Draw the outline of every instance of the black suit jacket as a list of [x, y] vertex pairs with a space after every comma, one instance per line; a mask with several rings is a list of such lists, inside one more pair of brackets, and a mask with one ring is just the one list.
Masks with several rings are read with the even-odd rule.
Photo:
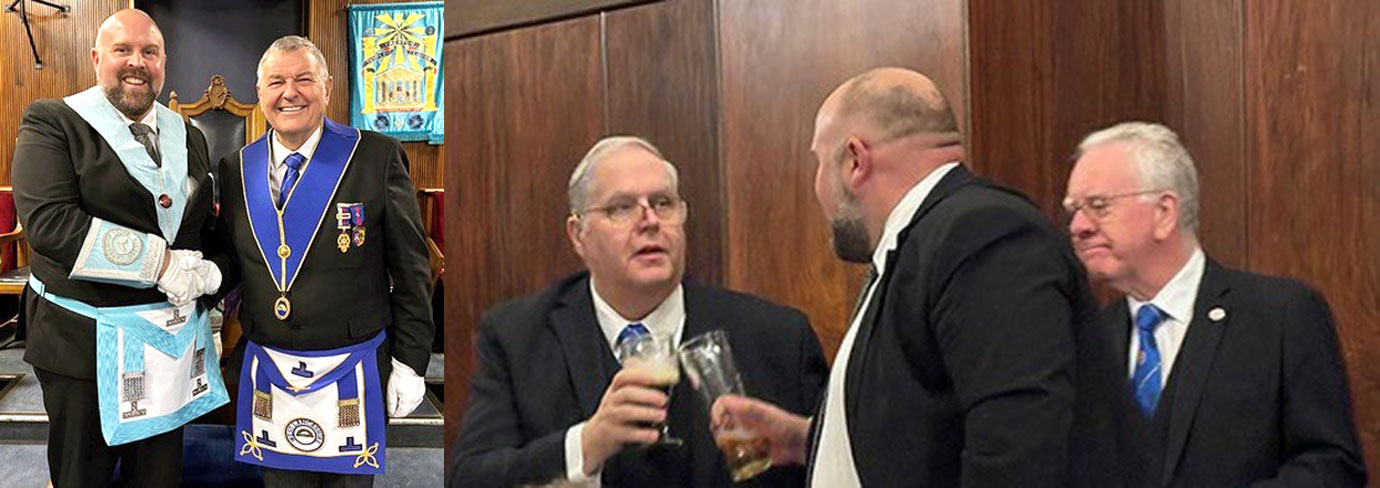
[[[565, 478], [564, 439], [568, 428], [592, 416], [618, 367], [596, 319], [587, 273], [578, 273], [540, 293], [496, 306], [482, 318], [477, 344], [478, 369], [472, 379], [468, 410], [447, 471], [449, 487], [506, 487]], [[684, 288], [686, 315], [684, 340], [717, 328], [727, 332], [747, 393], [799, 414], [814, 408], [825, 374], [825, 363], [817, 340], [805, 317], [794, 309], [773, 305], [757, 298], [685, 281]], [[707, 407], [684, 380], [673, 391], [668, 423], [671, 434], [688, 441], [683, 449], [658, 453], [631, 446], [604, 464], [602, 479], [606, 486], [731, 486], [724, 462], [709, 433]], [[803, 468], [772, 469], [747, 486], [800, 486], [803, 482]]]
[[856, 333], [845, 379], [847, 426], [855, 465], [863, 486], [908, 486], [918, 482], [928, 486], [1052, 486], [1065, 484], [1068, 441], [1074, 399], [1075, 327], [1093, 319], [1097, 310], [1087, 297], [1084, 274], [1065, 239], [1025, 197], [980, 180], [960, 166], [946, 174], [922, 203], [909, 225], [899, 234], [898, 248], [889, 255], [883, 277]]
[[[167, 299], [156, 287], [142, 289], [68, 278], [94, 216], [141, 232], [159, 234], [155, 197], [130, 175], [117, 155], [96, 130], [60, 99], [44, 99], [33, 102], [24, 114], [13, 159], [12, 176], [16, 209], [32, 250], [30, 268], [52, 293], [102, 307], [154, 303]], [[93, 379], [95, 374], [95, 322], [29, 293], [25, 294], [28, 334], [24, 360], [39, 368], [72, 377]], [[210, 238], [212, 187], [205, 138], [199, 130], [187, 124], [187, 176], [195, 181], [195, 191], [189, 195], [177, 238], [168, 245], [173, 249], [203, 249], [203, 237]]]
[[[331, 349], [366, 341], [387, 327], [389, 338], [380, 349], [380, 368], [385, 381], [390, 370], [387, 354], [410, 366], [419, 374], [425, 374], [434, 332], [430, 304], [428, 257], [415, 190], [405, 167], [406, 156], [398, 140], [370, 131], [360, 130], [360, 140], [342, 177], [288, 295], [293, 306], [287, 321], [276, 319], [272, 306], [279, 295], [250, 226], [241, 171], [241, 152], [221, 160], [222, 205], [217, 231], [224, 235], [210, 255], [226, 276], [222, 294], [242, 284], [242, 302], [238, 316], [248, 339], [270, 346], [294, 350], [316, 350]], [[363, 246], [353, 246], [344, 254], [336, 247], [338, 232], [335, 219], [336, 203], [363, 203], [365, 210], [366, 239]], [[347, 130], [346, 126], [327, 123], [324, 132]], [[309, 162], [301, 181], [314, 176]], [[233, 368], [242, 352], [236, 352], [230, 364]]]
[[1145, 420], [1132, 400], [1127, 362], [1132, 324], [1126, 301], [1118, 300], [1104, 312], [1104, 329], [1120, 363], [1115, 370], [1120, 380], [1112, 393], [1102, 395], [1117, 406], [1119, 431], [1115, 436], [1120, 445], [1127, 485], [1189, 487], [1216, 486], [1299, 486], [1356, 487], [1365, 485], [1365, 475], [1353, 423], [1345, 372], [1329, 307], [1319, 294], [1299, 282], [1227, 269], [1208, 259], [1196, 298], [1190, 325], [1153, 418]]

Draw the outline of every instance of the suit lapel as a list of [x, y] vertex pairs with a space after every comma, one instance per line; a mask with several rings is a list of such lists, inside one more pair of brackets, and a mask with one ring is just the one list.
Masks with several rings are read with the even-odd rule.
[[587, 278], [576, 281], [558, 299], [559, 305], [551, 311], [551, 325], [558, 339], [567, 366], [567, 370], [581, 409], [581, 418], [588, 418], [596, 411], [605, 390], [618, 366], [597, 321]]
[[1198, 406], [1205, 390], [1224, 330], [1228, 325], [1233, 311], [1227, 298], [1230, 288], [1223, 270], [1214, 261], [1208, 260], [1195, 302], [1193, 314], [1184, 342], [1171, 375], [1171, 380], [1176, 382], [1166, 446], [1163, 479], [1164, 483], [1168, 484], [1177, 466]]

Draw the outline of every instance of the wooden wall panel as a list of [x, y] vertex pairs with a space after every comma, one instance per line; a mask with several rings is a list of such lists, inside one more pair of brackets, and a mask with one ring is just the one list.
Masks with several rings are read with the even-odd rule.
[[721, 284], [724, 242], [723, 223], [723, 201], [718, 136], [717, 60], [715, 43], [713, 2], [705, 0], [680, 0], [605, 13], [606, 88], [607, 134], [630, 134], [645, 137], [652, 141], [679, 170], [681, 194], [690, 202], [690, 216], [687, 225], [687, 275], [706, 283]]
[[541, 289], [581, 267], [564, 234], [564, 221], [568, 211], [565, 190], [568, 177], [579, 159], [602, 134], [605, 123], [602, 101], [602, 68], [599, 55], [600, 17], [590, 17], [446, 43], [447, 126], [451, 167], [446, 176], [445, 224], [447, 265], [446, 308], [446, 438], [448, 446], [458, 432], [468, 392], [468, 378], [473, 369], [473, 340], [481, 313], [494, 304]]
[[91, 0], [79, 2], [65, 2], [73, 8], [66, 14], [59, 14], [56, 10], [29, 2], [29, 18], [37, 46], [45, 65], [42, 70], [34, 70], [34, 61], [24, 29], [19, 21], [18, 13], [0, 13], [0, 95], [0, 145], [0, 185], [10, 185], [10, 168], [19, 126], [28, 103], [43, 98], [61, 98], [95, 85], [95, 76], [91, 65], [90, 50], [94, 43], [96, 30], [104, 19], [116, 11], [128, 7], [128, 0]]
[[1245, 117], [1247, 129], [1248, 215], [1249, 268], [1257, 271], [1300, 278], [1318, 288], [1332, 305], [1349, 370], [1360, 435], [1368, 450], [1368, 464], [1373, 479], [1380, 468], [1380, 367], [1380, 266], [1380, 199], [1376, 191], [1380, 186], [1380, 109], [1375, 94], [1380, 82], [1380, 58], [1380, 5], [1363, 0], [1303, 4], [1286, 0], [1261, 0], [1245, 7]]
[[836, 85], [872, 67], [902, 66], [920, 70], [935, 79], [955, 105], [962, 125], [966, 118], [964, 1], [957, 0], [879, 0], [871, 2], [839, 2], [831, 0], [724, 0], [719, 3], [721, 64], [722, 129], [727, 245], [725, 285], [805, 310], [831, 358], [846, 329], [848, 314], [861, 282], [862, 269], [845, 266], [833, 256], [827, 226], [813, 192], [815, 162], [809, 150], [817, 107]]
[[645, 3], [658, 0], [533, 0], [511, 1], [479, 0], [452, 0], [447, 3], [446, 35], [448, 39], [484, 34], [500, 30], [554, 21], [641, 3]]
[[967, 7], [970, 26], [971, 162], [983, 175], [1024, 192], [1056, 219], [1077, 143], [1089, 132], [1126, 119], [1162, 119], [1163, 79], [1161, 8], [1156, 2], [1106, 2], [1101, 0], [1012, 2], [972, 0]]
[[[347, 26], [348, 16], [347, 4], [400, 3], [422, 0], [307, 0], [307, 37], [320, 48], [327, 60], [328, 69], [333, 78], [332, 98], [327, 110], [327, 116], [334, 120], [349, 124], [349, 84], [348, 65], [349, 55], [347, 50], [348, 34]], [[438, 188], [444, 185], [444, 152], [441, 145], [431, 145], [424, 142], [404, 142], [403, 147], [408, 156], [413, 181], [417, 187]]]
[[1242, 81], [1243, 33], [1241, 0], [1205, 2], [1190, 0], [1165, 1], [1166, 106], [1164, 122], [1178, 133], [1192, 156], [1198, 169], [1200, 182], [1200, 242], [1213, 258], [1229, 266], [1245, 267], [1248, 253], [1246, 225], [1248, 185], [1245, 157], [1246, 134], [1242, 114], [1244, 87]]

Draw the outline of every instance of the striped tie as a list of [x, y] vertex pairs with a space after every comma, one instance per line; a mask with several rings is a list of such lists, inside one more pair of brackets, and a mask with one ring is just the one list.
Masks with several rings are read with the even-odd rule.
[[1161, 356], [1154, 335], [1155, 328], [1166, 318], [1164, 312], [1152, 304], [1146, 304], [1137, 311], [1135, 320], [1139, 341], [1139, 349], [1133, 376], [1133, 381], [1135, 398], [1145, 418], [1153, 417], [1162, 389]]

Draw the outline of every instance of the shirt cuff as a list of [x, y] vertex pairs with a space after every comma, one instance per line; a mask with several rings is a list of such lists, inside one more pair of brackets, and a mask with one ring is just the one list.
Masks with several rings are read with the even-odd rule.
[[581, 438], [585, 421], [570, 427], [567, 431], [564, 442], [566, 466], [566, 480], [572, 483], [588, 484], [594, 486], [598, 486], [601, 476], [602, 466], [591, 475], [585, 475], [583, 468], [584, 463]]

